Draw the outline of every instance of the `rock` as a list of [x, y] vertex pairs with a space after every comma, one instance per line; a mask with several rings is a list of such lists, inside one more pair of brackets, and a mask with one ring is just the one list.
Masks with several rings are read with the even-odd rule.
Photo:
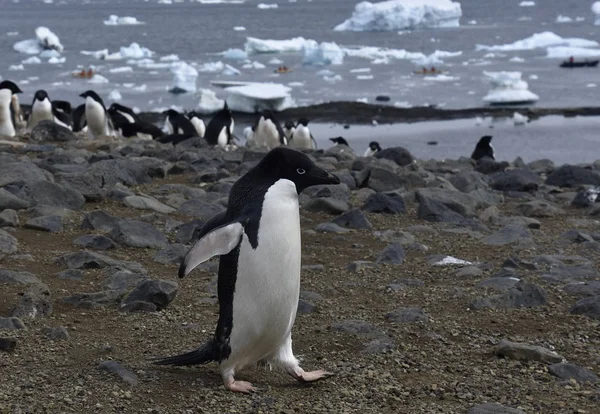
[[168, 174], [168, 171], [172, 168], [173, 164], [163, 160], [157, 158], [151, 157], [131, 157], [130, 160], [143, 168], [146, 172], [151, 178], [166, 178]]
[[393, 214], [402, 214], [406, 212], [404, 200], [399, 194], [393, 193], [376, 193], [369, 197], [362, 208], [366, 212], [380, 213]]
[[518, 283], [520, 279], [513, 277], [494, 277], [481, 281], [478, 285], [478, 287], [485, 288], [490, 288], [501, 291], [507, 291], [514, 287]]
[[166, 236], [151, 225], [151, 224], [135, 220], [119, 220], [110, 233], [111, 238], [120, 244], [132, 247], [147, 248], [164, 248], [168, 243]]
[[351, 194], [350, 189], [347, 184], [340, 184], [336, 185], [319, 185], [308, 188], [302, 192], [302, 196], [309, 197], [310, 199], [321, 198], [333, 198], [344, 202], [348, 202]]
[[578, 366], [574, 364], [566, 363], [556, 363], [548, 366], [548, 371], [552, 374], [556, 376], [561, 379], [566, 380], [574, 379], [580, 384], [588, 382], [593, 383], [600, 381], [597, 375], [592, 371], [588, 369]]
[[120, 261], [99, 253], [84, 251], [79, 251], [79, 252], [67, 254], [54, 259], [58, 264], [65, 265], [70, 269], [92, 269], [112, 267], [120, 268], [129, 270], [133, 272], [146, 273], [148, 272], [138, 263], [134, 262]]
[[429, 321], [427, 314], [421, 309], [417, 308], [403, 308], [390, 312], [385, 315], [385, 319], [390, 322], [399, 323], [406, 323], [425, 322]]
[[555, 165], [553, 161], [548, 159], [542, 159], [540, 160], [533, 161], [525, 165], [526, 167], [535, 173], [541, 173], [548, 174], [555, 170]]
[[[373, 166], [368, 168], [368, 188], [369, 188], [377, 192], [385, 192], [398, 190], [404, 186], [397, 172], [391, 171], [387, 168], [382, 168]], [[357, 176], [357, 181], [360, 181], [360, 177]]]
[[529, 308], [539, 306], [547, 305], [547, 299], [545, 290], [535, 284], [519, 281], [514, 287], [502, 294], [481, 299], [477, 299], [470, 305], [474, 309], [481, 309], [490, 308], [494, 309], [511, 308]]
[[470, 408], [467, 414], [526, 414], [523, 410], [515, 409], [498, 404], [494, 403], [483, 403], [485, 404], [480, 404]]
[[166, 264], [177, 264], [181, 263], [183, 259], [189, 250], [189, 248], [182, 244], [169, 244], [166, 248], [158, 252], [153, 256], [153, 260], [159, 263]]
[[387, 230], [385, 231], [376, 231], [372, 234], [380, 240], [380, 241], [390, 243], [399, 243], [404, 246], [409, 245], [415, 243], [415, 237], [410, 233], [398, 230]]
[[332, 222], [333, 223], [345, 228], [361, 230], [359, 229], [372, 229], [372, 225], [366, 216], [361, 210], [357, 209], [353, 209], [342, 214], [335, 218]]
[[509, 192], [507, 191], [524, 192], [530, 192], [537, 191], [540, 181], [539, 176], [528, 169], [524, 168], [522, 169], [518, 169], [494, 173], [490, 177], [490, 187], [498, 191]]
[[414, 162], [414, 158], [410, 152], [406, 149], [402, 147], [389, 147], [391, 148], [386, 148], [374, 154], [374, 157], [378, 159], [388, 159], [393, 161], [397, 164], [404, 167], [413, 163]]
[[456, 212], [441, 202], [428, 198], [419, 198], [418, 217], [421, 219], [432, 222], [440, 222], [459, 223], [464, 220], [464, 216]]
[[33, 218], [27, 221], [24, 226], [25, 228], [56, 233], [63, 231], [62, 217], [55, 215], [51, 215], [49, 216], [44, 216]]
[[335, 323], [331, 325], [331, 329], [334, 331], [361, 336], [374, 338], [384, 336], [383, 332], [381, 330], [370, 323], [362, 320], [344, 320]]
[[44, 120], [40, 122], [32, 129], [29, 137], [30, 141], [41, 142], [68, 142], [77, 140], [77, 136], [72, 131], [65, 127], [60, 125], [53, 121], [49, 120]]
[[159, 280], [142, 280], [134, 289], [123, 301], [123, 305], [133, 302], [138, 301], [148, 302], [154, 304], [159, 311], [165, 308], [175, 299], [178, 289], [177, 283], [171, 281]]
[[540, 200], [535, 200], [526, 203], [520, 204], [517, 208], [518, 212], [523, 215], [529, 217], [553, 217], [557, 215], [564, 214], [564, 210], [563, 210], [548, 202]]
[[28, 182], [33, 182], [41, 180], [48, 180], [49, 173], [41, 169], [30, 161], [19, 161], [9, 162], [2, 161], [0, 164], [0, 187], [4, 187], [10, 184]]
[[391, 338], [380, 338], [372, 341], [366, 344], [361, 352], [367, 354], [371, 354], [384, 353], [392, 350], [396, 348], [396, 346]]
[[48, 337], [53, 340], [69, 340], [70, 336], [68, 332], [65, 327], [59, 326], [58, 327], [46, 328], [42, 328], [42, 333], [46, 335]]
[[306, 314], [313, 313], [317, 310], [317, 306], [310, 302], [310, 301], [300, 298], [298, 304], [297, 313], [300, 314]]
[[582, 299], [576, 302], [569, 310], [570, 313], [578, 315], [583, 315], [596, 320], [600, 320], [600, 295], [596, 295], [598, 296], [593, 296]]
[[79, 210], [85, 205], [85, 199], [81, 193], [72, 187], [58, 184], [47, 181], [27, 181], [21, 188], [19, 193], [21, 198], [28, 201], [32, 206], [41, 205], [59, 207], [74, 210]]
[[542, 279], [548, 282], [558, 283], [573, 282], [589, 280], [598, 278], [600, 275], [593, 265], [589, 263], [571, 266], [567, 266], [561, 263], [551, 267], [549, 272], [542, 275]]
[[17, 210], [21, 209], [25, 209], [29, 207], [29, 203], [26, 201], [14, 195], [8, 191], [0, 187], [0, 211], [8, 209]]
[[549, 175], [546, 180], [546, 184], [559, 187], [575, 187], [586, 184], [597, 186], [600, 186], [600, 175], [598, 172], [578, 166], [567, 165], [563, 165]]
[[38, 284], [42, 282], [34, 275], [30, 273], [26, 272], [20, 272], [0, 269], [0, 283], [5, 284]]
[[481, 242], [487, 245], [492, 245], [501, 246], [514, 243], [518, 243], [523, 240], [532, 238], [531, 232], [527, 229], [519, 225], [509, 225], [488, 236], [481, 240]]
[[9, 318], [0, 317], [0, 329], [8, 330], [12, 330], [25, 329], [25, 324], [17, 317], [7, 317]]
[[96, 234], [92, 234], [88, 235], [84, 235], [77, 238], [73, 242], [74, 245], [84, 248], [88, 248], [98, 250], [107, 250], [115, 248], [115, 243], [109, 238], [102, 235]]
[[62, 272], [60, 272], [56, 275], [59, 279], [68, 280], [79, 280], [83, 279], [83, 274], [81, 271], [74, 269], [69, 269]]
[[428, 199], [440, 202], [452, 210], [463, 216], [474, 216], [476, 208], [482, 207], [484, 208], [488, 206], [487, 203], [483, 202], [479, 199], [469, 194], [462, 193], [458, 191], [441, 188], [421, 188], [416, 191], [417, 200], [421, 203], [423, 199]]
[[122, 379], [125, 382], [132, 386], [138, 385], [138, 378], [136, 374], [128, 369], [122, 366], [119, 362], [115, 361], [104, 361], [100, 363], [100, 368], [116, 375]]
[[564, 291], [571, 295], [583, 297], [600, 295], [600, 281], [594, 280], [593, 281], [585, 282], [572, 283], [565, 286], [563, 288]]
[[7, 352], [11, 352], [15, 350], [17, 345], [17, 340], [16, 338], [8, 337], [10, 338], [4, 337], [0, 337], [0, 351]]
[[448, 180], [456, 189], [464, 193], [469, 193], [472, 191], [480, 189], [489, 189], [489, 186], [485, 180], [484, 175], [478, 172], [472, 171], [463, 171], [449, 177]]
[[15, 210], [10, 209], [6, 209], [0, 213], [0, 228], [3, 227], [17, 227], [19, 224], [19, 219], [17, 214]]
[[306, 211], [315, 212], [323, 212], [329, 214], [338, 214], [342, 213], [347, 212], [349, 208], [347, 203], [338, 199], [330, 197], [323, 198], [315, 198], [310, 200], [303, 205], [303, 207]]
[[555, 352], [543, 347], [520, 343], [512, 342], [507, 340], [503, 340], [494, 348], [494, 353], [495, 355], [522, 361], [537, 361], [547, 363], [557, 363], [562, 362], [564, 358]]
[[122, 305], [120, 310], [124, 312], [155, 312], [158, 310], [156, 305], [150, 302], [140, 301], [136, 300]]
[[103, 283], [103, 287], [108, 290], [111, 290], [125, 292], [135, 287], [142, 281], [148, 279], [144, 275], [127, 270], [122, 270], [116, 269], [116, 271], [109, 271], [110, 275], [108, 277]]
[[84, 309], [93, 309], [98, 307], [111, 306], [118, 304], [124, 293], [124, 292], [113, 290], [104, 291], [89, 293], [78, 293], [62, 299], [64, 303], [70, 304], [76, 307]]
[[594, 242], [594, 239], [588, 234], [575, 229], [572, 229], [568, 231], [561, 234], [560, 238], [568, 241], [572, 243]]
[[476, 266], [467, 266], [461, 268], [456, 271], [456, 276], [461, 277], [477, 277], [482, 275], [484, 271], [480, 268]]
[[178, 210], [182, 214], [206, 220], [210, 219], [213, 216], [221, 212], [226, 209], [222, 205], [218, 204], [209, 203], [205, 201], [197, 199], [192, 199], [182, 204]]
[[12, 311], [11, 316], [21, 318], [26, 318], [33, 319], [47, 317], [52, 313], [52, 302], [50, 296], [50, 292], [47, 286], [41, 283], [39, 284], [35, 284], [28, 288], [24, 294], [20, 298], [16, 306]]
[[138, 209], [149, 210], [164, 214], [169, 214], [177, 211], [173, 208], [168, 206], [153, 198], [149, 197], [133, 195], [134, 196], [128, 196], [123, 199], [123, 202], [126, 206]]
[[403, 264], [405, 257], [405, 253], [401, 243], [392, 243], [387, 246], [379, 255], [376, 261], [377, 264]]
[[320, 224], [315, 227], [315, 231], [323, 233], [329, 233], [342, 234], [350, 232], [351, 230], [341, 227], [338, 225], [334, 223], [324, 223]]
[[12, 254], [18, 252], [18, 243], [17, 239], [5, 231], [0, 228], [0, 254]]
[[82, 228], [87, 229], [97, 230], [106, 232], [110, 232], [118, 224], [119, 218], [110, 215], [101, 210], [97, 210], [91, 212], [86, 215], [82, 223]]
[[510, 166], [508, 162], [502, 161], [504, 162], [498, 162], [494, 160], [485, 157], [477, 160], [475, 170], [476, 171], [486, 175], [504, 171]]
[[358, 272], [364, 269], [370, 268], [374, 267], [374, 263], [369, 261], [357, 261], [350, 263], [347, 268], [351, 272]]

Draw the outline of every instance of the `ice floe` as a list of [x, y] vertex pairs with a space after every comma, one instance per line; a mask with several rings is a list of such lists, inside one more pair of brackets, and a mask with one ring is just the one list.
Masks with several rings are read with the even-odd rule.
[[542, 48], [554, 46], [561, 46], [580, 47], [584, 48], [589, 47], [595, 47], [600, 44], [596, 41], [580, 38], [564, 38], [550, 31], [536, 33], [529, 37], [509, 44], [488, 46], [477, 44], [475, 50], [504, 51], [531, 50], [538, 48]]
[[531, 103], [539, 100], [539, 96], [528, 90], [528, 83], [521, 79], [522, 73], [517, 71], [511, 72], [502, 71], [500, 72], [489, 72], [483, 71], [484, 75], [489, 79], [492, 87], [488, 93], [483, 99], [483, 101], [492, 104], [506, 104]]
[[[140, 59], [151, 58], [155, 53], [147, 48], [141, 47], [138, 43], [134, 42], [127, 46], [122, 46], [118, 52], [111, 53], [106, 49], [95, 51], [81, 51], [80, 53], [84, 55], [88, 55], [100, 60], [105, 60]], [[138, 62], [134, 62], [137, 64]]]
[[97, 74], [94, 74], [93, 77], [88, 80], [88, 83], [93, 84], [102, 84], [109, 83], [109, 80], [105, 77], [101, 75]]
[[162, 62], [176, 62], [180, 60], [178, 55], [176, 54], [172, 54], [164, 56], [163, 56], [158, 59]]
[[119, 101], [123, 98], [122, 97], [121, 93], [117, 90], [113, 90], [109, 93], [108, 98], [109, 101]]
[[116, 15], [110, 15], [108, 19], [103, 21], [104, 25], [112, 26], [129, 25], [138, 25], [145, 24], [145, 23], [137, 20], [137, 18], [130, 16], [126, 16], [120, 17]]
[[515, 56], [508, 60], [511, 62], [520, 63], [525, 62], [525, 59], [522, 58], [517, 56]]
[[40, 58], [36, 56], [33, 56], [26, 59], [21, 62], [23, 64], [38, 64], [42, 63], [41, 59]]
[[357, 75], [356, 78], [358, 80], [370, 80], [374, 79], [374, 76], [372, 75]]
[[573, 22], [573, 19], [567, 16], [559, 15], [556, 19], [556, 23], [568, 23]]
[[52, 56], [48, 61], [49, 64], [61, 64], [66, 62], [66, 57], [60, 57]]
[[42, 50], [36, 39], [28, 39], [17, 42], [13, 45], [13, 49], [19, 53], [30, 54], [39, 54]]
[[248, 53], [245, 51], [238, 48], [230, 48], [221, 54], [225, 59], [238, 60], [244, 60], [248, 58]]
[[62, 52], [64, 48], [60, 42], [59, 38], [51, 31], [46, 27], [41, 26], [35, 29], [36, 39], [28, 39], [17, 42], [13, 45], [13, 49], [19, 53], [30, 54], [39, 54], [46, 50], [53, 50], [57, 52]]
[[193, 67], [185, 62], [181, 61], [180, 62], [176, 62], [171, 66], [170, 70], [173, 75], [172, 87], [168, 90], [173, 93], [177, 93], [196, 92], [196, 80], [198, 76], [198, 71]]
[[310, 65], [319, 66], [332, 64], [335, 65], [340, 65], [343, 63], [344, 55], [344, 51], [335, 42], [322, 42], [320, 44], [313, 40], [308, 40], [304, 46], [303, 51], [303, 65]]
[[273, 58], [268, 61], [268, 64], [273, 65], [280, 65], [284, 63], [281, 59], [275, 58]]
[[232, 29], [235, 31], [244, 31], [247, 29], [243, 26], [236, 26]]
[[589, 48], [581, 47], [567, 47], [559, 46], [557, 47], [551, 47], [547, 48], [547, 58], [556, 58], [566, 59], [572, 56], [579, 58], [585, 58], [600, 57], [600, 49]]
[[245, 69], [262, 69], [266, 68], [266, 66], [259, 62], [255, 61], [243, 65], [242, 68]]
[[278, 4], [273, 4], [259, 3], [257, 6], [257, 8], [262, 9], [274, 9], [278, 8]]
[[377, 47], [360, 47], [358, 48], [343, 48], [344, 52], [347, 56], [368, 59], [373, 61], [373, 63], [389, 63], [389, 61], [393, 59], [400, 60], [409, 60], [419, 64], [436, 64], [443, 63], [442, 58], [455, 57], [462, 55], [461, 51], [456, 52], [442, 51], [437, 50], [430, 55], [426, 55], [420, 52], [410, 52], [403, 49], [389, 49]]
[[514, 112], [513, 117], [513, 121], [514, 125], [518, 126], [519, 125], [524, 125], [528, 122], [529, 118], [527, 116], [523, 115], [518, 112]]
[[229, 76], [234, 76], [239, 75], [242, 73], [241, 72], [232, 66], [227, 64], [224, 64], [224, 68], [221, 73], [224, 75]]
[[532, 7], [536, 5], [535, 1], [521, 1], [519, 4], [520, 7]]
[[247, 37], [245, 45], [245, 50], [248, 55], [264, 53], [301, 52], [309, 42], [314, 42], [314, 40], [308, 40], [302, 37], [298, 37], [285, 40], [280, 40], [262, 39], [251, 37]]
[[270, 109], [276, 111], [281, 111], [286, 109], [295, 105], [290, 93], [292, 89], [282, 84], [270, 83], [250, 83], [245, 85], [229, 87], [225, 89], [227, 96], [227, 101], [229, 106], [232, 110], [249, 113], [253, 113], [258, 112], [264, 109]]
[[385, 2], [373, 3], [366, 1], [357, 3], [351, 17], [333, 29], [337, 31], [392, 31], [419, 28], [454, 27], [459, 26], [459, 22], [462, 12], [460, 3], [447, 0], [390, 0]]
[[216, 61], [218, 62], [208, 62], [201, 65], [196, 68], [200, 72], [222, 72], [225, 67], [224, 63], [220, 61]]
[[422, 78], [426, 81], [446, 82], [459, 80], [461, 78], [442, 74], [437, 74], [439, 75], [431, 76], [426, 76]]
[[10, 65], [8, 69], [10, 71], [15, 71], [24, 70], [24, 66], [23, 64], [20, 64], [16, 65]]
[[597, 1], [592, 4], [591, 9], [595, 16], [595, 20], [594, 24], [596, 25], [600, 25], [600, 1]]
[[199, 101], [196, 108], [196, 111], [205, 114], [210, 114], [218, 111], [222, 109], [224, 105], [224, 100], [217, 98], [216, 93], [209, 89], [200, 89], [199, 93], [200, 97]]

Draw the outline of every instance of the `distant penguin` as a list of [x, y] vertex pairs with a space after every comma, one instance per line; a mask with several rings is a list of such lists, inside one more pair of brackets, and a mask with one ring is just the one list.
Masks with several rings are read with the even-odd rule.
[[331, 141], [336, 145], [344, 145], [350, 147], [348, 143], [344, 138], [340, 136], [341, 137], [330, 138], [330, 142]]
[[198, 136], [196, 129], [189, 119], [188, 119], [177, 111], [173, 109], [169, 109], [163, 112], [166, 117], [165, 124], [167, 127], [168, 134], [174, 134], [190, 136]]
[[196, 130], [197, 134], [200, 138], [204, 138], [206, 131], [206, 126], [204, 122], [200, 116], [195, 111], [191, 111], [186, 114], [187, 117], [190, 121]]
[[285, 135], [288, 141], [288, 143], [291, 139], [295, 129], [295, 124], [291, 121], [287, 121], [284, 126], [283, 129]]
[[333, 375], [323, 370], [305, 372], [293, 354], [291, 333], [295, 320], [299, 297], [301, 266], [301, 233], [298, 196], [305, 188], [316, 185], [339, 184], [340, 179], [315, 165], [308, 156], [290, 148], [277, 148], [272, 150], [253, 168], [238, 180], [231, 189], [227, 210], [214, 216], [206, 222], [199, 235], [199, 239], [186, 255], [179, 269], [179, 277], [184, 277], [200, 264], [215, 256], [220, 255], [218, 275], [219, 318], [214, 336], [203, 345], [190, 352], [166, 358], [154, 358], [155, 364], [176, 366], [206, 364], [212, 361], [217, 361], [225, 388], [233, 392], [249, 393], [257, 390], [248, 382], [237, 380], [235, 375], [244, 367], [260, 362], [279, 367], [299, 382], [313, 382]]
[[52, 100], [52, 110], [54, 118], [54, 122], [60, 125], [72, 130], [73, 124], [71, 113], [72, 110], [71, 105], [68, 101], [56, 100]]
[[255, 128], [254, 136], [254, 140], [257, 146], [264, 147], [271, 149], [283, 145], [287, 145], [288, 141], [282, 128], [278, 121], [276, 119], [272, 111], [267, 109], [263, 111], [259, 118]]
[[374, 155], [376, 153], [382, 150], [382, 149], [377, 141], [371, 141], [369, 145], [364, 154], [364, 157], [370, 157]]
[[204, 138], [209, 145], [214, 146], [218, 146], [222, 148], [225, 148], [232, 144], [233, 136], [234, 122], [231, 111], [225, 101], [223, 109], [217, 112], [208, 124], [206, 128], [206, 132]]
[[305, 118], [300, 118], [298, 122], [289, 141], [290, 146], [297, 148], [310, 149], [317, 149], [317, 144], [308, 127], [309, 120]]
[[53, 112], [52, 103], [46, 91], [44, 90], [38, 90], [35, 94], [32, 103], [27, 124], [27, 128], [31, 130], [40, 122], [44, 120], [54, 121], [55, 118]]
[[491, 144], [492, 136], [487, 135], [482, 137], [478, 142], [471, 156], [472, 160], [478, 160], [485, 157], [491, 158], [493, 161], [495, 158], [494, 150]]
[[79, 95], [79, 96], [85, 99], [85, 117], [86, 119], [88, 136], [93, 140], [102, 136], [114, 136], [114, 130], [111, 119], [107, 112], [106, 108], [103, 101], [97, 93], [91, 90], [89, 90]]
[[255, 126], [253, 125], [251, 126], [247, 126], [243, 131], [244, 138], [246, 139], [246, 144], [244, 144], [248, 147], [252, 147], [256, 146], [256, 144], [254, 140], [254, 136]]
[[5, 80], [5, 81], [0, 82], [0, 136], [4, 136], [11, 137], [15, 136], [18, 129], [18, 123], [20, 115], [20, 107], [16, 94], [22, 93], [19, 87], [12, 81]]

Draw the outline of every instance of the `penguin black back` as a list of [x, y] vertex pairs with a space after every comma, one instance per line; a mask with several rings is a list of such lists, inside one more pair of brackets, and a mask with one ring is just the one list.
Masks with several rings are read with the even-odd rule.
[[85, 99], [88, 97], [92, 98], [95, 101], [101, 104], [101, 105], [104, 109], [106, 112], [106, 108], [104, 103], [102, 99], [95, 91], [91, 90], [88, 90], [83, 93], [79, 95], [81, 97]]
[[16, 94], [23, 93], [21, 89], [13, 82], [9, 80], [5, 80], [0, 82], [0, 90], [5, 89], [6, 89], [10, 90], [12, 94]]
[[478, 160], [485, 157], [491, 158], [493, 161], [495, 158], [494, 151], [491, 145], [492, 136], [486, 135], [481, 138], [476, 145], [475, 149], [470, 157], [474, 160]]
[[348, 142], [342, 137], [340, 136], [341, 137], [330, 138], [330, 142], [331, 141], [336, 144], [340, 145], [344, 145], [349, 146]]
[[215, 114], [206, 127], [204, 138], [209, 145], [215, 146], [219, 144], [218, 139], [225, 127], [227, 141], [226, 144], [229, 144], [232, 138], [233, 131], [231, 131], [232, 113], [225, 101], [225, 103], [223, 108]]
[[181, 114], [177, 111], [173, 109], [168, 109], [162, 113], [167, 116], [170, 124], [171, 124], [174, 132], [174, 134], [178, 134], [190, 136], [197, 136], [197, 132], [195, 128], [188, 118]]

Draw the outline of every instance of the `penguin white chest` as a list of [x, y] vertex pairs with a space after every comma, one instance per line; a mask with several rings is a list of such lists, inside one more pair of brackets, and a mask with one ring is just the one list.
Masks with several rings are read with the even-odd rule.
[[190, 121], [194, 127], [199, 137], [202, 138], [204, 137], [206, 128], [204, 123], [202, 119], [198, 119], [200, 118], [193, 116]]
[[298, 125], [295, 130], [293, 134], [292, 142], [294, 146], [298, 148], [302, 148], [311, 149], [312, 147], [312, 142], [310, 132], [306, 126], [302, 125]]
[[280, 139], [278, 130], [274, 123], [270, 119], [266, 119], [264, 123], [263, 128], [263, 132], [266, 146], [270, 149], [280, 146]]
[[0, 136], [6, 136], [11, 137], [15, 135], [15, 129], [11, 117], [10, 107], [11, 103], [11, 91], [7, 89], [2, 89], [0, 92]]
[[240, 248], [238, 263], [238, 272], [233, 303], [233, 327], [231, 337], [232, 359], [241, 359], [240, 366], [258, 361], [275, 351], [283, 342], [290, 333], [295, 319], [300, 288], [301, 254], [301, 241], [298, 196], [295, 184], [289, 180], [281, 179], [271, 186], [264, 198], [258, 233], [258, 247], [253, 249], [245, 233]]
[[229, 138], [226, 125], [221, 130], [218, 136], [217, 140], [217, 144], [219, 147], [224, 148], [228, 145]]
[[44, 120], [54, 120], [54, 116], [52, 112], [52, 106], [50, 101], [47, 97], [43, 101], [35, 100], [32, 106], [31, 111], [30, 118], [27, 127], [31, 129], [31, 128], [35, 127], [38, 123]]
[[95, 138], [104, 135], [110, 135], [108, 128], [108, 123], [105, 111], [101, 104], [90, 97], [86, 97], [85, 111], [88, 129], [88, 134], [93, 138]]
[[375, 154], [375, 150], [374, 152], [369, 146], [365, 151], [364, 155], [362, 156], [366, 157], [370, 157], [374, 155]]

